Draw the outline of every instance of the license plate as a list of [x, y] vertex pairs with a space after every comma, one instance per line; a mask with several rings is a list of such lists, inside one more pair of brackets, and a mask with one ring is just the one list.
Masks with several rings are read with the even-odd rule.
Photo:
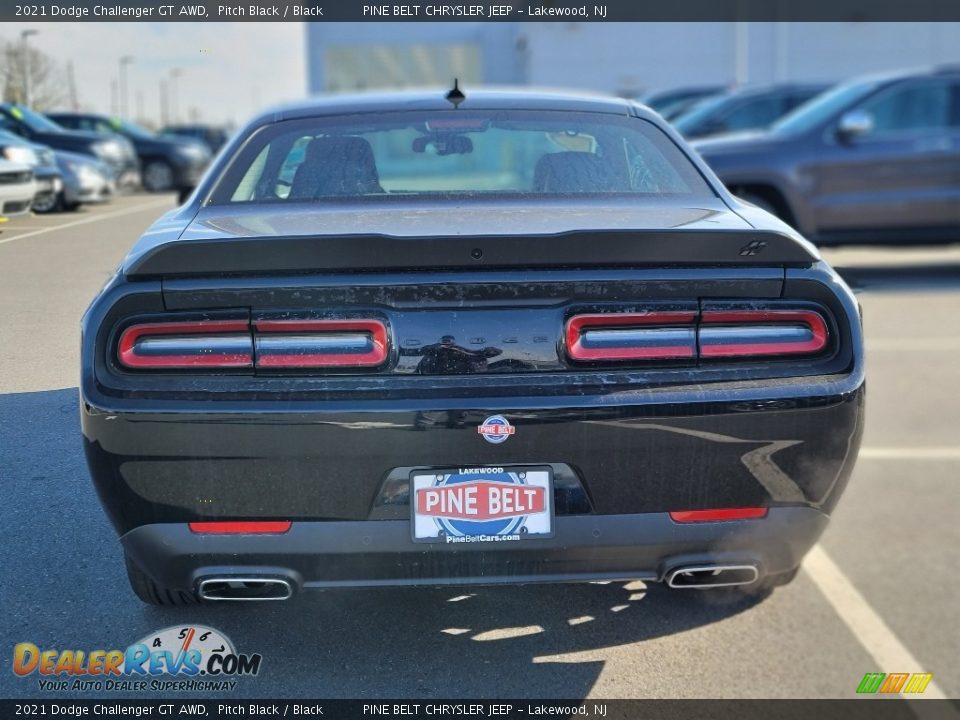
[[54, 181], [49, 179], [45, 179], [38, 181], [37, 186], [39, 192], [50, 192], [54, 190]]
[[410, 479], [411, 493], [412, 537], [415, 542], [452, 544], [487, 543], [506, 543], [553, 536], [553, 499], [551, 471], [549, 467], [531, 467], [470, 467], [413, 472]]

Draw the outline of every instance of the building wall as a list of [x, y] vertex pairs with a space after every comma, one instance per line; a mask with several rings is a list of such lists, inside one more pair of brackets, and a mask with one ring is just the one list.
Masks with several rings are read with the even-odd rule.
[[[428, 74], [419, 71], [409, 48], [426, 45], [465, 45], [476, 48], [470, 81], [491, 84], [529, 84], [589, 89], [620, 94], [636, 94], [690, 84], [763, 84], [781, 81], [838, 81], [860, 73], [934, 64], [960, 63], [960, 23], [770, 23], [403, 23], [307, 24], [307, 43], [309, 90], [313, 93], [329, 90], [331, 47], [386, 47], [372, 55], [380, 60], [356, 71], [363, 81], [337, 90], [359, 87], [392, 87], [423, 84], [422, 75], [433, 77], [427, 84], [443, 84], [452, 74], [451, 67], [434, 67]], [[405, 59], [412, 71], [399, 74], [376, 69], [390, 64], [390, 58]], [[450, 54], [439, 53], [433, 65], [451, 65]], [[351, 75], [351, 69], [338, 68], [340, 77]], [[370, 85], [370, 74], [380, 83]]]
[[[306, 40], [308, 92], [314, 94], [334, 90], [345, 91], [382, 88], [398, 88], [452, 83], [452, 77], [465, 74], [468, 81], [492, 84], [523, 84], [525, 77], [521, 54], [517, 48], [517, 24], [471, 23], [411, 23], [306, 23]], [[476, 59], [464, 74], [462, 63]], [[354, 74], [354, 82], [343, 82], [342, 78]], [[440, 52], [429, 52], [431, 46], [445, 48]], [[340, 62], [340, 67], [330, 68], [330, 62]], [[432, 68], [423, 66], [432, 61]], [[456, 52], [459, 46], [464, 52]]]

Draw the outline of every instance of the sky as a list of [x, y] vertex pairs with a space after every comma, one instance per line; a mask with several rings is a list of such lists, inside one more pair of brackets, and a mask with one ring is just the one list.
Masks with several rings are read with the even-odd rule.
[[303, 23], [211, 23], [105, 23], [7, 23], [0, 26], [0, 38], [10, 41], [19, 38], [21, 30], [31, 28], [40, 32], [29, 38], [29, 43], [63, 65], [72, 60], [79, 105], [84, 109], [107, 113], [113, 111], [111, 84], [118, 80], [120, 57], [131, 55], [134, 59], [127, 69], [129, 115], [134, 117], [139, 106], [148, 120], [160, 121], [160, 81], [171, 78], [171, 71], [180, 70], [176, 91], [180, 120], [187, 121], [190, 110], [195, 107], [203, 122], [242, 122], [264, 107], [306, 95], [306, 67]]

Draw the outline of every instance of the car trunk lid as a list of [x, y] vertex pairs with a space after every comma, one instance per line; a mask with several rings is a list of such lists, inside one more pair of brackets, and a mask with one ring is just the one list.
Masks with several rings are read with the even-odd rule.
[[210, 207], [202, 209], [177, 240], [153, 244], [148, 236], [129, 255], [123, 268], [128, 277], [169, 277], [306, 272], [378, 271], [416, 269], [479, 270], [518, 268], [709, 266], [806, 266], [819, 259], [814, 248], [795, 235], [756, 229], [718, 201], [703, 207], [663, 204], [599, 204], [586, 202], [522, 204], [481, 202], [436, 204], [316, 205], [293, 204], [289, 207]]

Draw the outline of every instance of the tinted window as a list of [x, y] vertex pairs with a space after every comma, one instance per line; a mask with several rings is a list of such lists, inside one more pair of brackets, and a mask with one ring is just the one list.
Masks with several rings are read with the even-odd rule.
[[786, 99], [786, 103], [782, 110], [784, 113], [792, 110], [807, 102], [818, 95], [819, 91], [801, 91], [790, 94]]
[[809, 131], [875, 90], [878, 83], [872, 80], [857, 81], [837, 86], [819, 95], [807, 103], [803, 104], [777, 121], [770, 129], [774, 132], [788, 134], [803, 133]]
[[722, 121], [725, 130], [742, 130], [760, 128], [768, 126], [781, 115], [782, 99], [779, 95], [770, 97], [760, 98], [744, 102], [724, 117]]
[[945, 83], [927, 83], [919, 85], [910, 85], [893, 89], [863, 104], [862, 109], [870, 113], [874, 122], [874, 132], [884, 132], [944, 128], [950, 126], [951, 98], [951, 87]]
[[20, 135], [21, 131], [18, 123], [8, 117], [4, 114], [0, 112], [0, 129], [9, 132]]
[[22, 122], [35, 132], [55, 132], [63, 129], [61, 127], [43, 115], [21, 106], [17, 105], [11, 105], [8, 111], [12, 116]]
[[674, 127], [683, 134], [697, 132], [701, 126], [719, 116], [733, 101], [729, 96], [723, 95], [709, 97], [698, 102], [674, 120]]
[[329, 198], [491, 194], [524, 195], [619, 193], [641, 195], [713, 196], [712, 190], [684, 154], [657, 126], [644, 120], [622, 116], [588, 113], [508, 111], [472, 112], [450, 110], [430, 113], [401, 112], [287, 121], [264, 127], [246, 144], [213, 193], [213, 202], [271, 202], [324, 200]]

